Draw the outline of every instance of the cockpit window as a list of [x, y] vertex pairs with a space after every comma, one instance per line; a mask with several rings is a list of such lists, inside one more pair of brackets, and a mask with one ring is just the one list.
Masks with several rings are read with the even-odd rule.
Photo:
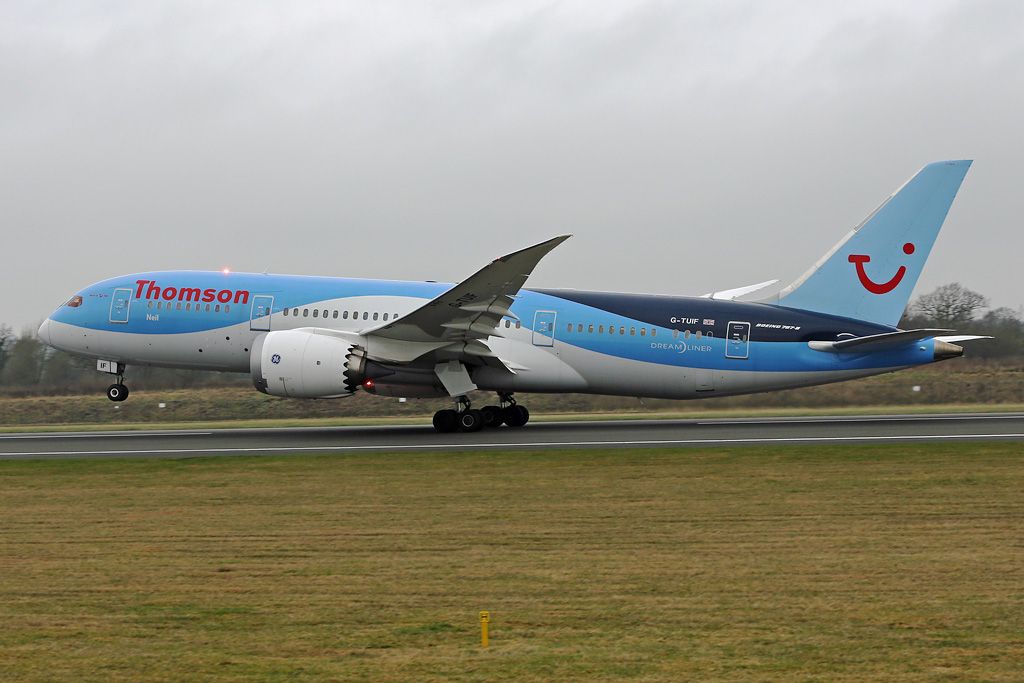
[[69, 307], [75, 308], [81, 306], [83, 299], [81, 295], [76, 295], [69, 300], [66, 304]]

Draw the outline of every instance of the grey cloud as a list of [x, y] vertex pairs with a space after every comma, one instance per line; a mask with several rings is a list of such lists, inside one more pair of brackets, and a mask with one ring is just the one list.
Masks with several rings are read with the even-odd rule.
[[1018, 188], [1024, 63], [1023, 6], [1016, 2], [772, 3], [571, 2], [306, 4], [262, 3], [9, 3], [0, 8], [0, 202], [8, 247], [1, 258], [4, 288], [24, 295], [6, 300], [0, 320], [29, 325], [86, 282], [131, 270], [222, 267], [356, 276], [457, 279], [498, 254], [566, 230], [577, 235], [542, 264], [534, 278], [537, 285], [696, 294], [774, 277], [792, 279], [915, 170], [932, 159], [969, 157], [977, 159], [919, 286], [919, 292], [954, 279], [986, 293], [999, 305], [1024, 305], [1016, 270], [1024, 239], [1015, 224], [1024, 207]]

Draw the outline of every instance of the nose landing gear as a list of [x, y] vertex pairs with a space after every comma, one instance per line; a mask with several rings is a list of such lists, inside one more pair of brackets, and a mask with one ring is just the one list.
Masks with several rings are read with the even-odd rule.
[[126, 400], [129, 394], [129, 390], [123, 383], [116, 383], [109, 386], [106, 391], [107, 398], [112, 401], [119, 402]]
[[124, 379], [123, 374], [118, 373], [117, 376], [117, 381], [106, 389], [106, 394], [108, 399], [115, 402], [121, 402], [127, 399], [130, 393], [128, 387], [123, 383]]
[[449, 433], [457, 431], [468, 432], [475, 432], [485, 428], [496, 428], [504, 424], [510, 427], [522, 427], [529, 421], [529, 412], [525, 407], [517, 404], [512, 394], [498, 393], [500, 405], [496, 406], [490, 405], [478, 410], [471, 407], [469, 399], [464, 396], [458, 397], [456, 408], [438, 411], [433, 418], [433, 426], [438, 433]]

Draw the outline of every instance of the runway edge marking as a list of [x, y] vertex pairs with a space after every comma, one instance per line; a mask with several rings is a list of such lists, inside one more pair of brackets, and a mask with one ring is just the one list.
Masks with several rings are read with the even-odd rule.
[[544, 448], [582, 446], [634, 446], [703, 445], [794, 443], [909, 441], [1004, 439], [1024, 439], [1024, 433], [998, 433], [992, 434], [907, 435], [850, 436], [842, 437], [800, 437], [668, 440], [546, 442], [506, 443], [477, 443], [325, 446], [266, 447], [128, 450], [61, 451], [16, 452], [0, 453], [0, 459], [6, 458], [40, 456], [55, 457], [70, 457], [96, 455], [166, 455], [240, 453], [303, 452], [386, 451], [426, 450], [424, 451], [478, 449], [518, 449], [536, 447]]

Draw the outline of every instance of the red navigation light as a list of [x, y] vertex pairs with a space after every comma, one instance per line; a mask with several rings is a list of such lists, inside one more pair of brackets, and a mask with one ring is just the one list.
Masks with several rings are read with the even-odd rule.
[[372, 378], [368, 378], [362, 382], [363, 388], [369, 390], [374, 388], [375, 384], [374, 380]]

